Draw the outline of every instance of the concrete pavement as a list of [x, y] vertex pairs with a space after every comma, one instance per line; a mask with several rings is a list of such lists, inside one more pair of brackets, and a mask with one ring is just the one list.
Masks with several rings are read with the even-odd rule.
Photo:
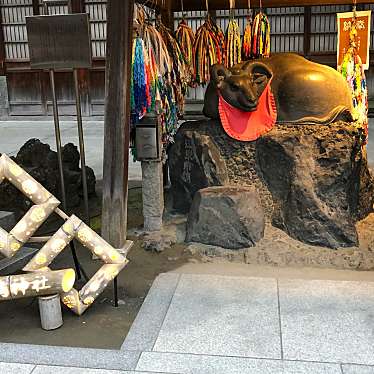
[[367, 274], [368, 281], [354, 281], [280, 278], [263, 278], [247, 276], [226, 276], [210, 274], [165, 273], [156, 279], [120, 351], [96, 350], [90, 349], [0, 344], [0, 374], [100, 374], [150, 373], [173, 374], [374, 374], [374, 275]]
[[[16, 154], [22, 145], [28, 140], [34, 138], [38, 138], [43, 142], [49, 144], [54, 151], [56, 148], [55, 143], [54, 126], [52, 121], [48, 120], [42, 120], [36, 121], [30, 120], [28, 121], [0, 121], [0, 151], [12, 156]], [[103, 151], [104, 125], [103, 121], [93, 121], [89, 120], [84, 122], [84, 131], [86, 155], [86, 164], [94, 170], [98, 180], [102, 179], [103, 171]], [[61, 121], [60, 125], [62, 142], [63, 145], [71, 142], [78, 146], [78, 135], [76, 122], [72, 121]], [[130, 154], [129, 171], [129, 180], [141, 180], [141, 172], [140, 163], [134, 163]]]

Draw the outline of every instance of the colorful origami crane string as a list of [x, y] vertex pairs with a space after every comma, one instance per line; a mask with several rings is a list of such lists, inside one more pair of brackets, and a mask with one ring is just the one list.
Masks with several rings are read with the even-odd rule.
[[143, 7], [137, 5], [137, 33], [133, 45], [131, 87], [132, 139], [134, 144], [134, 127], [146, 113], [153, 112], [157, 114], [162, 127], [162, 138], [164, 143], [171, 142], [178, 126], [178, 116], [183, 112], [184, 98], [187, 86], [191, 79], [192, 69], [187, 63], [177, 41], [168, 29], [158, 20], [157, 27], [149, 20]]

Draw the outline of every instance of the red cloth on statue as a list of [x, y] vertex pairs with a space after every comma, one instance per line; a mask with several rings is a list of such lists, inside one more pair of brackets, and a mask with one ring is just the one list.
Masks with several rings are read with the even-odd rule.
[[258, 139], [263, 134], [271, 130], [276, 122], [277, 116], [277, 111], [274, 97], [271, 91], [270, 84], [268, 84], [259, 99], [258, 105], [256, 110], [252, 112], [246, 112], [239, 109], [235, 108], [225, 101], [219, 93], [219, 112], [222, 125], [226, 133], [231, 137], [237, 140], [244, 141], [252, 141]]

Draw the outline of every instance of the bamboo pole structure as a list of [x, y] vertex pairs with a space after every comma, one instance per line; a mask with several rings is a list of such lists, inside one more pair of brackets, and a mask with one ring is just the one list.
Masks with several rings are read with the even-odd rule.
[[[0, 252], [11, 258], [29, 239], [46, 243], [23, 269], [27, 274], [4, 277], [0, 278], [0, 301], [24, 297], [60, 294], [63, 303], [76, 313], [80, 315], [92, 304], [97, 297], [128, 263], [126, 256], [133, 243], [126, 240], [121, 248], [122, 254], [102, 238], [79, 218], [73, 215], [69, 217], [58, 207], [59, 201], [4, 153], [0, 158], [0, 184], [4, 179], [8, 180], [35, 203], [24, 216], [9, 233], [0, 228]], [[82, 244], [105, 263], [80, 291], [74, 290], [75, 272], [72, 268], [52, 272], [48, 267], [53, 261], [73, 239], [77, 239]], [[53, 211], [66, 221], [61, 228], [51, 237], [32, 238], [33, 234]]]
[[3, 154], [0, 158], [0, 184], [5, 178], [24, 194], [35, 204], [30, 209], [9, 233], [0, 227], [0, 253], [9, 258], [13, 256], [31, 237], [44, 222], [53, 211], [57, 208], [60, 203], [56, 198], [11, 159], [7, 155]]
[[75, 280], [75, 271], [72, 269], [63, 269], [65, 270], [50, 271], [48, 270], [40, 271], [36, 273], [32, 273], [0, 277], [0, 301], [22, 298], [48, 295], [65, 292], [69, 292], [73, 288]]

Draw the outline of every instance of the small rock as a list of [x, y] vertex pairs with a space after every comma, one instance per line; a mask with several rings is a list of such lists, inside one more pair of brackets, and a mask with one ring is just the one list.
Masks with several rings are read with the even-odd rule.
[[172, 244], [172, 242], [169, 236], [165, 236], [161, 234], [162, 233], [158, 231], [156, 232], [151, 232], [144, 235], [143, 240], [143, 244], [142, 246], [145, 250], [150, 251], [154, 251], [158, 253], [162, 252], [166, 249], [170, 248]]
[[263, 210], [257, 193], [254, 188], [250, 187], [225, 186], [223, 187], [211, 187], [200, 190], [196, 193], [189, 215], [187, 225], [187, 231], [186, 242], [196, 242], [231, 249], [237, 249], [250, 247], [254, 246], [256, 242], [263, 238], [265, 226], [265, 219]]

